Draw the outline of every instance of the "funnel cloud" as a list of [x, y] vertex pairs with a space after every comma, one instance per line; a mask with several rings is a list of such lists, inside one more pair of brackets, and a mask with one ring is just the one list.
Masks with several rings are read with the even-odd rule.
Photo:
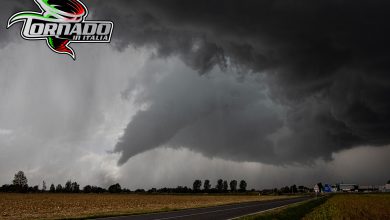
[[[148, 109], [140, 111], [128, 125], [115, 148], [116, 152], [122, 152], [121, 164], [136, 154], [165, 145], [175, 147], [179, 146], [186, 147], [210, 157], [220, 157], [243, 161], [255, 161], [273, 164], [292, 163], [309, 163], [315, 158], [331, 159], [331, 153], [363, 145], [382, 146], [390, 143], [390, 106], [387, 100], [390, 91], [389, 78], [389, 32], [387, 25], [389, 3], [381, 1], [270, 1], [174, 1], [117, 1], [114, 6], [102, 2], [94, 8], [99, 15], [112, 18], [117, 26], [115, 45], [120, 50], [129, 46], [155, 48], [155, 56], [160, 58], [179, 57], [187, 66], [200, 75], [211, 75], [216, 69], [241, 79], [236, 82], [219, 88], [208, 81], [197, 85], [191, 82], [185, 87], [179, 84], [187, 82], [175, 82], [174, 86], [165, 86], [165, 80], [177, 80], [164, 78], [157, 86], [165, 87], [143, 100], [150, 105]], [[269, 105], [262, 104], [264, 98], [259, 95], [265, 87]], [[230, 94], [231, 90], [236, 91], [235, 96]], [[224, 93], [216, 98], [215, 93]], [[280, 110], [275, 114], [275, 105]], [[107, 6], [111, 10], [101, 10]], [[253, 87], [247, 88], [248, 83]]]

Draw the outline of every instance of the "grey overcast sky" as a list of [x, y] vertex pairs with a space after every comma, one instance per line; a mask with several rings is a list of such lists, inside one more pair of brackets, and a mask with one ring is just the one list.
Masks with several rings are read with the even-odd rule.
[[39, 184], [44, 180], [48, 183], [63, 183], [70, 178], [84, 184], [106, 186], [118, 182], [129, 189], [184, 185], [191, 186], [194, 179], [246, 179], [250, 188], [267, 188], [295, 184], [311, 186], [318, 182], [351, 182], [365, 184], [384, 184], [390, 177], [387, 166], [390, 158], [390, 61], [389, 48], [390, 31], [388, 27], [390, 2], [375, 0], [370, 1], [252, 0], [199, 0], [195, 1], [165, 0], [84, 0], [90, 11], [89, 19], [112, 20], [115, 26], [112, 42], [108, 44], [72, 44], [78, 58], [75, 62], [70, 57], [53, 53], [43, 41], [25, 41], [19, 35], [21, 24], [5, 29], [9, 17], [19, 11], [38, 9], [33, 0], [4, 0], [0, 11], [0, 184], [8, 184], [18, 170], [24, 170], [31, 184]]

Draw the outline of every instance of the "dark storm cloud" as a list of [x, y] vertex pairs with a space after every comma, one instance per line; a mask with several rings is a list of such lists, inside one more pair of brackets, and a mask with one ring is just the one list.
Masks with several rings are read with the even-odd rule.
[[[234, 68], [241, 73], [267, 74], [262, 83], [267, 83], [273, 103], [284, 106], [285, 114], [273, 114], [274, 109], [261, 104], [265, 99], [255, 94], [257, 90], [245, 92], [251, 78], [243, 80], [242, 85], [222, 82], [210, 92], [208, 82], [201, 82], [198, 89], [184, 79], [166, 86], [161, 82], [148, 88], [160, 95], [143, 97], [142, 101], [151, 104], [147, 110], [140, 111], [129, 124], [114, 151], [122, 153], [121, 164], [131, 156], [162, 145], [185, 146], [209, 156], [218, 156], [231, 159], [272, 163], [291, 162], [307, 162], [316, 158], [330, 159], [333, 152], [361, 145], [384, 145], [390, 143], [390, 103], [388, 99], [390, 93], [389, 16], [390, 2], [377, 0], [369, 1], [358, 0], [352, 1], [329, 0], [325, 1], [297, 0], [203, 0], [193, 1], [171, 0], [127, 0], [97, 1], [86, 0], [94, 18], [110, 19], [115, 22], [114, 45], [121, 50], [129, 46], [154, 48], [158, 57], [178, 57], [190, 67], [203, 75], [217, 66], [224, 70]], [[222, 93], [237, 89], [238, 96], [210, 97], [218, 91]], [[186, 87], [180, 87], [183, 82], [195, 92], [188, 95]], [[169, 101], [174, 101], [175, 105], [168, 105]]]
[[[390, 31], [388, 26], [390, 3], [383, 1], [269, 1], [147, 1], [118, 1], [107, 3], [101, 3], [104, 7], [95, 6], [96, 15], [112, 19], [116, 22], [115, 39], [116, 46], [121, 49], [128, 46], [150, 46], [157, 49], [157, 55], [161, 57], [178, 56], [188, 65], [202, 74], [207, 72], [217, 65], [224, 70], [230, 66], [238, 67], [239, 72], [266, 73], [273, 100], [284, 105], [288, 110], [282, 128], [274, 134], [274, 143], [270, 144], [260, 130], [268, 125], [260, 123], [265, 115], [261, 112], [252, 115], [253, 127], [243, 123], [244, 127], [230, 126], [246, 120], [246, 114], [238, 111], [232, 115], [226, 114], [219, 115], [224, 120], [216, 121], [205, 116], [196, 124], [183, 119], [179, 127], [170, 127], [182, 114], [193, 115], [193, 109], [184, 107], [175, 107], [174, 112], [168, 117], [159, 113], [170, 110], [171, 106], [166, 106], [164, 110], [153, 105], [145, 112], [140, 112], [128, 126], [123, 137], [116, 147], [116, 151], [123, 152], [122, 162], [126, 161], [135, 149], [139, 152], [165, 144], [181, 143], [210, 156], [220, 155], [223, 148], [228, 159], [238, 156], [232, 145], [242, 147], [248, 153], [240, 159], [244, 160], [277, 163], [281, 161], [306, 162], [318, 157], [330, 159], [331, 153], [363, 144], [382, 145], [390, 143], [390, 106], [388, 99], [390, 92], [390, 66], [389, 43]], [[159, 123], [150, 122], [148, 113], [165, 119]], [[156, 139], [151, 133], [140, 128], [142, 124], [148, 124], [149, 131], [160, 136]], [[276, 152], [274, 156], [266, 156], [264, 145], [269, 145], [268, 152]], [[241, 115], [236, 122], [234, 114]], [[191, 95], [186, 102], [191, 103]], [[253, 106], [253, 111], [260, 110]], [[221, 106], [214, 107], [222, 110]]]
[[[267, 137], [278, 130], [283, 124], [278, 113], [278, 107], [271, 104], [260, 85], [254, 80], [247, 80], [239, 82], [235, 77], [214, 71], [207, 76], [199, 77], [197, 72], [183, 66], [178, 61], [174, 62], [161, 63], [154, 61], [141, 73], [146, 77], [148, 72], [157, 72], [158, 74], [154, 77], [146, 79], [141, 77], [132, 79], [133, 86], [142, 86], [143, 95], [138, 95], [137, 103], [150, 103], [149, 107], [145, 110], [138, 112], [125, 130], [125, 134], [114, 150], [122, 153], [121, 163], [126, 162], [128, 158], [161, 145], [167, 145], [171, 147], [186, 147], [199, 151], [208, 156], [216, 156], [236, 160], [267, 161], [271, 159], [276, 160], [275, 154], [272, 149], [272, 142]], [[174, 66], [173, 70], [163, 66]], [[137, 90], [132, 87], [130, 91]]]

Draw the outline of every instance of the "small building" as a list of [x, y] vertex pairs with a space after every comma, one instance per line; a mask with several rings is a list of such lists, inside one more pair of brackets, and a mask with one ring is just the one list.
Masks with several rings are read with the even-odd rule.
[[380, 190], [380, 186], [368, 185], [359, 185], [358, 191], [361, 192], [376, 192]]
[[358, 190], [358, 185], [356, 184], [339, 184], [339, 187], [340, 191], [347, 192], [353, 192]]
[[385, 187], [385, 192], [390, 192], [390, 184], [386, 184]]
[[382, 192], [390, 192], [390, 184], [387, 184], [379, 186], [379, 191]]

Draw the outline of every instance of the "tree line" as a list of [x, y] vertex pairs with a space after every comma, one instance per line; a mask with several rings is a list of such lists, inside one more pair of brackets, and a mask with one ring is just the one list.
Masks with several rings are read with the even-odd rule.
[[82, 192], [87, 193], [128, 193], [132, 192], [139, 193], [198, 193], [202, 192], [211, 193], [234, 192], [246, 192], [247, 184], [245, 180], [241, 180], [238, 189], [236, 180], [231, 180], [228, 186], [228, 182], [221, 179], [218, 180], [214, 188], [213, 189], [209, 180], [205, 180], [202, 189], [202, 180], [195, 180], [193, 184], [193, 188], [189, 188], [185, 186], [179, 186], [175, 188], [166, 188], [166, 187], [158, 189], [154, 188], [150, 189], [151, 190], [138, 189], [134, 191], [124, 188], [118, 183], [112, 185], [107, 188], [98, 187], [98, 186], [87, 185], [82, 188], [80, 186], [77, 182], [69, 180], [63, 185], [60, 184], [56, 185], [52, 183], [48, 189], [45, 181], [43, 180], [41, 190], [38, 185], [34, 186], [29, 186], [27, 178], [23, 171], [20, 171], [15, 174], [12, 184], [6, 184], [0, 187], [0, 192], [16, 192], [25, 193], [29, 192], [36, 193], [40, 192], [61, 193], [78, 193]]
[[239, 186], [237, 186], [238, 184], [237, 180], [231, 180], [228, 184], [228, 181], [220, 179], [219, 179], [216, 184], [214, 188], [213, 189], [209, 180], [205, 180], [203, 184], [203, 189], [202, 186], [202, 181], [200, 180], [195, 180], [193, 184], [193, 188], [192, 188], [194, 192], [246, 192], [247, 190], [247, 184], [245, 180], [241, 180], [239, 184]]
[[[140, 189], [132, 191], [123, 187], [118, 183], [112, 185], [107, 188], [98, 187], [98, 186], [87, 185], [82, 188], [80, 186], [77, 182], [69, 180], [63, 185], [59, 184], [57, 185], [51, 184], [48, 189], [44, 180], [40, 190], [38, 186], [29, 186], [27, 178], [22, 170], [15, 174], [12, 184], [7, 184], [0, 187], [0, 192], [34, 193], [44, 192], [57, 193], [169, 193], [239, 193], [243, 193], [247, 192], [247, 182], [244, 180], [236, 181], [238, 180], [232, 180], [229, 182], [226, 180], [219, 179], [213, 187], [209, 179], [202, 181], [198, 179], [193, 182], [192, 188], [185, 186], [179, 186], [175, 188], [169, 188], [165, 187], [160, 189], [154, 188], [148, 190]], [[280, 194], [295, 193], [310, 192], [309, 188], [302, 186], [297, 187], [295, 184], [289, 187], [287, 186], [280, 189], [262, 190], [260, 194]], [[253, 188], [251, 191], [255, 191]]]

